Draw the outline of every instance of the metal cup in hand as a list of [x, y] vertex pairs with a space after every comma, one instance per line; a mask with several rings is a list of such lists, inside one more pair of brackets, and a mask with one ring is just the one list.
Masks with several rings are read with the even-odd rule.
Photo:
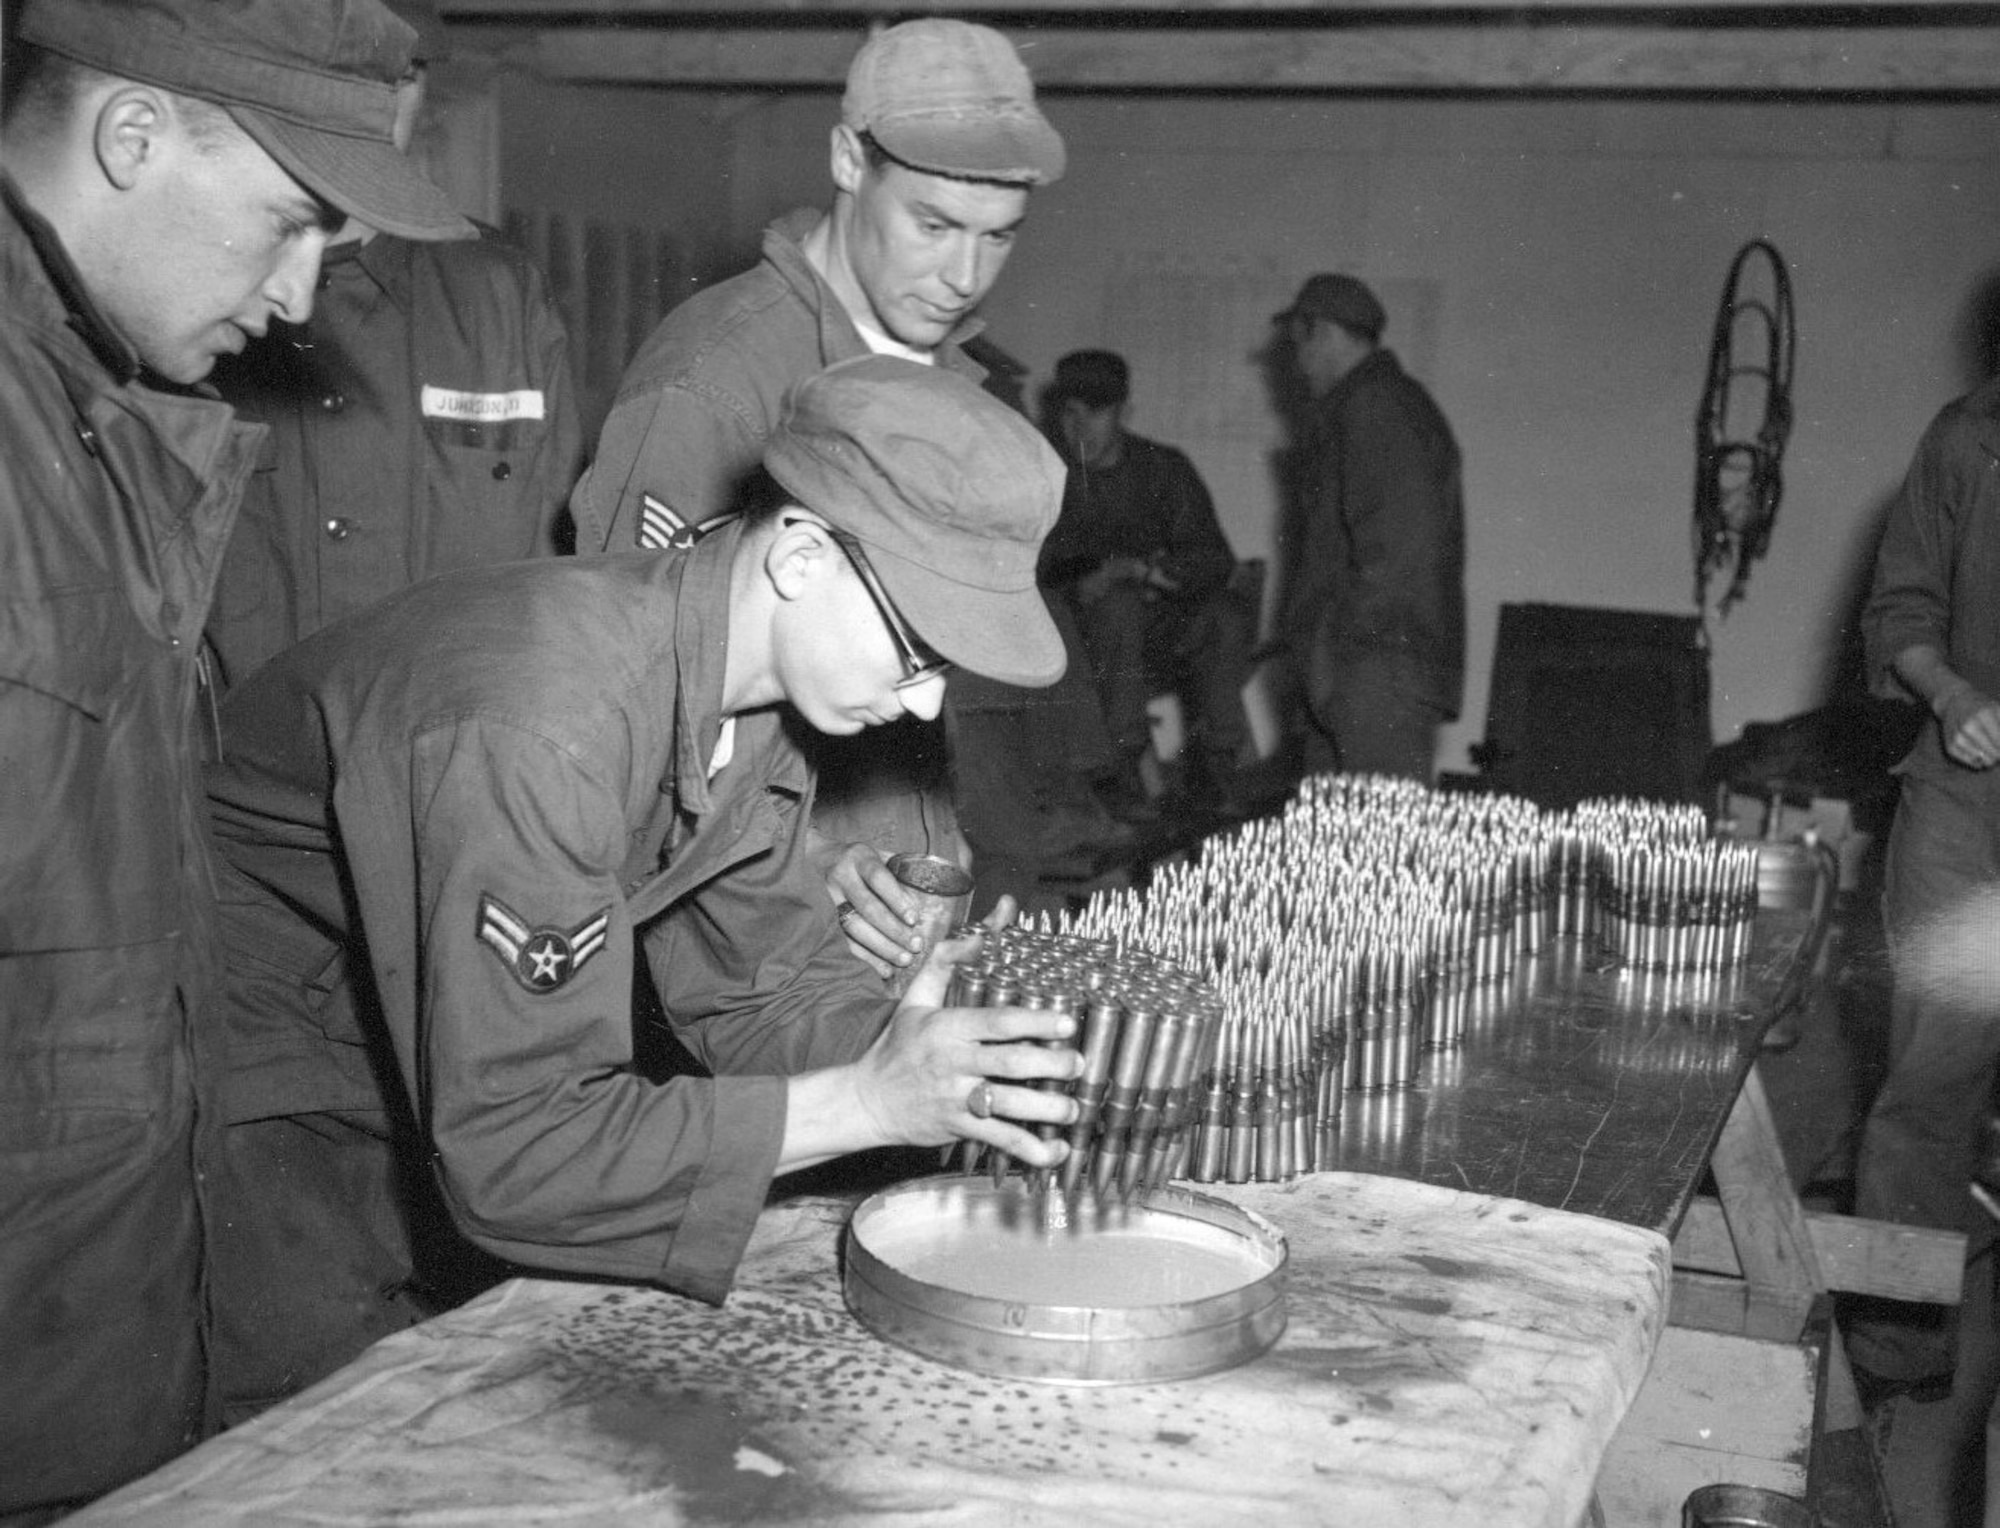
[[912, 901], [917, 920], [912, 932], [921, 937], [922, 945], [909, 966], [896, 969], [888, 978], [889, 989], [897, 996], [903, 995], [935, 945], [966, 920], [973, 883], [971, 876], [956, 862], [930, 854], [898, 853], [886, 861], [889, 869]]

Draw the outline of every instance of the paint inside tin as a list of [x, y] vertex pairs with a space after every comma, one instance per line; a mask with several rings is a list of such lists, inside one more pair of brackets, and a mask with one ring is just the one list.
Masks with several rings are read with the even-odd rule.
[[863, 1202], [850, 1224], [844, 1289], [855, 1316], [877, 1334], [933, 1358], [984, 1373], [1082, 1383], [1140, 1382], [1206, 1373], [1244, 1361], [1267, 1348], [1283, 1330], [1284, 1240], [1268, 1222], [1221, 1199], [1172, 1188], [1122, 1201], [1037, 1194], [1018, 1178], [999, 1185], [973, 1178], [936, 1178], [901, 1186]]
[[1012, 1213], [1021, 1206], [999, 1196], [959, 1196], [945, 1215], [935, 1214], [933, 1201], [907, 1201], [886, 1212], [868, 1228], [870, 1250], [911, 1278], [980, 1296], [1044, 1305], [1077, 1305], [1116, 1308], [1194, 1302], [1227, 1293], [1268, 1271], [1269, 1266], [1240, 1235], [1225, 1228], [1140, 1204], [1088, 1204], [1073, 1214], [1056, 1198], [1050, 1215]]

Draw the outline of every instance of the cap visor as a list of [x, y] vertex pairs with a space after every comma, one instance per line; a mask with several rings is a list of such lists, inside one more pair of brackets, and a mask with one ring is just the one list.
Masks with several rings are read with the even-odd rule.
[[450, 240], [477, 236], [475, 226], [452, 207], [442, 191], [426, 178], [406, 156], [389, 143], [326, 133], [240, 106], [230, 108], [232, 117], [290, 174], [311, 191], [361, 223], [385, 233], [415, 240]]
[[868, 557], [898, 609], [923, 641], [956, 666], [1000, 682], [1027, 687], [1046, 687], [1062, 677], [1068, 661], [1060, 634], [1038, 590], [994, 591], [957, 583], [871, 543], [867, 544]]
[[1028, 116], [961, 118], [918, 116], [872, 126], [872, 133], [890, 155], [909, 166], [933, 173], [1047, 185], [1060, 179], [1066, 167], [1066, 151], [1060, 135], [1043, 119]]

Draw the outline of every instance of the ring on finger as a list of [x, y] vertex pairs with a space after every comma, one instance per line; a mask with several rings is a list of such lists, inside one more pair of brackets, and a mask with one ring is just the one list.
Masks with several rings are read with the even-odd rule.
[[856, 913], [856, 909], [851, 902], [843, 900], [836, 905], [835, 912], [836, 923], [844, 927], [847, 923]]
[[969, 1113], [976, 1118], [984, 1119], [993, 1116], [993, 1089], [990, 1081], [981, 1081], [968, 1094], [966, 1105]]

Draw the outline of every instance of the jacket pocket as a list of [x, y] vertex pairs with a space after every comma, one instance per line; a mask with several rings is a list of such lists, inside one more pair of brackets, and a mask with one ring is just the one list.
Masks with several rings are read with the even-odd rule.
[[96, 721], [107, 717], [130, 682], [129, 656], [136, 644], [155, 647], [158, 640], [139, 623], [121, 589], [107, 577], [103, 582], [54, 589], [38, 598], [0, 597], [0, 682], [20, 685], [62, 702]]
[[106, 1147], [128, 1150], [171, 1137], [192, 1115], [192, 1087], [188, 1078], [177, 972], [181, 941], [172, 937], [135, 945], [8, 955], [0, 963], [0, 1154], [22, 1165], [85, 1165]]

